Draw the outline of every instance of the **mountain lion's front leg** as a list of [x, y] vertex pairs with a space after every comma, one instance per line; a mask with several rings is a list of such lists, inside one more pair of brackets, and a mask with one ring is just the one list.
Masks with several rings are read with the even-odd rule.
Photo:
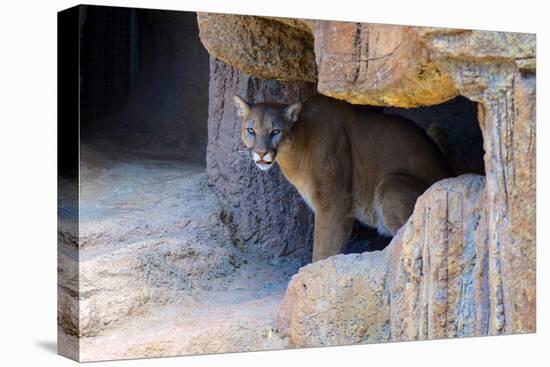
[[334, 209], [316, 211], [315, 217], [313, 257], [313, 262], [324, 259], [333, 255], [339, 254], [349, 239], [353, 227], [354, 219], [345, 211]]

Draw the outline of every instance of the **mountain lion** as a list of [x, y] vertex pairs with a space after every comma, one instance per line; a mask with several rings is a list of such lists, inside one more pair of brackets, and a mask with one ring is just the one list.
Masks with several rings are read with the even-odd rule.
[[233, 96], [238, 116], [242, 119], [241, 137], [257, 167], [267, 171], [277, 162], [286, 178], [292, 183], [315, 214], [313, 262], [340, 253], [349, 238], [355, 218], [365, 224], [376, 228], [380, 234], [393, 236], [411, 215], [417, 198], [434, 182], [453, 175], [451, 167], [436, 145], [421, 128], [412, 121], [396, 115], [359, 111], [346, 102], [319, 95], [310, 101], [287, 105], [271, 103], [250, 104], [239, 96]]

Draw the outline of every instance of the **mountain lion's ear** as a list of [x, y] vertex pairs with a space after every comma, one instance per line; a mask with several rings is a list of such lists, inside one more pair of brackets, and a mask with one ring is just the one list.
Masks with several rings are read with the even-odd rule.
[[234, 95], [233, 98], [236, 108], [238, 117], [244, 118], [248, 115], [250, 111], [250, 107], [249, 105], [244, 99], [237, 95]]
[[292, 122], [296, 122], [298, 119], [299, 114], [302, 108], [302, 104], [298, 102], [288, 106], [285, 110], [285, 114], [286, 118]]

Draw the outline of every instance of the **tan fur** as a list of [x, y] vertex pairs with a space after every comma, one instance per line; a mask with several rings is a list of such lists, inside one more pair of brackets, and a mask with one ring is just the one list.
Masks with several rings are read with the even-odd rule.
[[252, 154], [258, 151], [277, 162], [286, 178], [294, 185], [315, 213], [313, 262], [341, 252], [351, 233], [354, 219], [377, 228], [380, 233], [393, 236], [411, 215], [417, 197], [436, 181], [452, 176], [452, 170], [433, 141], [413, 122], [402, 117], [371, 112], [358, 112], [347, 103], [319, 95], [312, 100], [301, 104], [284, 105], [267, 103], [250, 105], [239, 97], [234, 97], [238, 112], [242, 119], [241, 137], [261, 169], [269, 169], [274, 162], [260, 160], [258, 155]]

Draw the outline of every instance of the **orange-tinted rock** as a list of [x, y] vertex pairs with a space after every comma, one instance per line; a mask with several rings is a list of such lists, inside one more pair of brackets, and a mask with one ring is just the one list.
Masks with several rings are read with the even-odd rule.
[[450, 77], [442, 73], [430, 59], [430, 52], [423, 45], [414, 28], [410, 27], [326, 21], [316, 22], [315, 33], [315, 51], [318, 69], [318, 92], [353, 103], [387, 106], [410, 107], [440, 103], [459, 95]]
[[485, 200], [484, 193], [485, 179], [476, 175], [465, 175], [457, 178], [444, 180], [435, 184], [419, 198], [412, 216], [406, 225], [402, 228], [389, 247], [391, 281], [391, 332], [393, 341], [432, 339], [436, 338], [487, 335], [490, 319], [500, 318], [500, 313], [489, 312], [489, 304], [493, 301], [503, 303], [499, 299], [491, 300], [489, 290], [491, 281], [502, 274], [489, 266], [487, 216], [484, 206]]
[[282, 307], [278, 315], [276, 330], [289, 338], [289, 346], [296, 347], [329, 346], [362, 343], [382, 342], [390, 340], [389, 318], [390, 314], [389, 297], [389, 275], [385, 253], [367, 253], [364, 254], [339, 255], [305, 266], [294, 276], [289, 284]]
[[313, 37], [301, 27], [294, 23], [290, 26], [280, 21], [260, 17], [206, 13], [198, 13], [198, 20], [201, 41], [210, 54], [246, 73], [263, 79], [316, 81], [316, 69], [313, 51]]

